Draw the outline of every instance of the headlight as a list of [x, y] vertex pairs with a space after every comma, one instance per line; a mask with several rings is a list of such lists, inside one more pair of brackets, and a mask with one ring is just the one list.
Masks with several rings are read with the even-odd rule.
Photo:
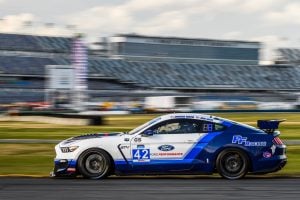
[[62, 153], [66, 153], [75, 151], [79, 146], [72, 146], [68, 147], [60, 147], [60, 148], [62, 152]]

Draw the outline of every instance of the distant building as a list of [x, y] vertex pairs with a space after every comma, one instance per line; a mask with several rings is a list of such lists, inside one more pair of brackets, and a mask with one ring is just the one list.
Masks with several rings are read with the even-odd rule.
[[257, 65], [259, 62], [259, 52], [261, 45], [259, 42], [240, 41], [223, 40], [201, 39], [182, 38], [172, 37], [158, 37], [144, 36], [132, 34], [119, 34], [108, 38], [107, 42], [108, 54], [113, 57], [131, 60], [156, 61], [167, 61], [210, 64], [227, 64], [250, 65]]

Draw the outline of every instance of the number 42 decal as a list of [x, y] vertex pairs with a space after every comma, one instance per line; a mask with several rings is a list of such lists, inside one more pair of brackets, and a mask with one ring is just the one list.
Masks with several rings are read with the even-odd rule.
[[133, 149], [132, 152], [133, 158], [133, 162], [150, 162], [150, 150], [148, 149]]

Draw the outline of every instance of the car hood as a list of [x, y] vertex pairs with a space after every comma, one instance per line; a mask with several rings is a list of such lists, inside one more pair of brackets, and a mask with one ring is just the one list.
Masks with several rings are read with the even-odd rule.
[[116, 132], [114, 133], [98, 133], [86, 134], [77, 136], [67, 139], [63, 141], [62, 142], [63, 145], [71, 143], [80, 141], [88, 139], [93, 139], [98, 138], [109, 137], [118, 136], [124, 133], [120, 132]]

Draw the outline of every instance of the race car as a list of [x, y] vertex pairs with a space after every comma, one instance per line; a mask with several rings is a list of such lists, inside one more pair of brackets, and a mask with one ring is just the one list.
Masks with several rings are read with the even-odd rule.
[[180, 114], [169, 114], [158, 117], [128, 132], [104, 133], [87, 134], [70, 138], [61, 142], [55, 146], [56, 155], [55, 162], [55, 166], [52, 175], [56, 177], [81, 175], [86, 178], [93, 179], [101, 179], [111, 175], [156, 175], [211, 174], [217, 172], [223, 177], [227, 179], [239, 179], [243, 177], [248, 173], [255, 174], [263, 174], [277, 171], [284, 167], [287, 161], [286, 151], [286, 147], [279, 138], [280, 133], [277, 129], [281, 120], [258, 120], [258, 128], [226, 119], [214, 116], [192, 113], [182, 113]]

